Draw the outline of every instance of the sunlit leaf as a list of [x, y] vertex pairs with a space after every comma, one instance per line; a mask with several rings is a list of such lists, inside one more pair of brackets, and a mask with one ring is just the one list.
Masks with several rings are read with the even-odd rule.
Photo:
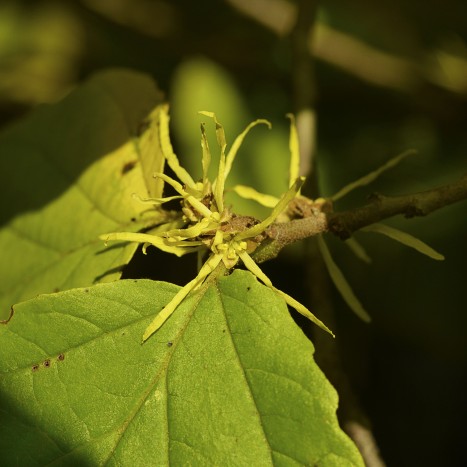
[[195, 182], [191, 176], [180, 164], [178, 158], [174, 152], [171, 141], [169, 124], [170, 120], [167, 107], [166, 106], [160, 114], [160, 130], [159, 130], [161, 150], [169, 166], [183, 183], [189, 187], [194, 188], [195, 186]]
[[161, 115], [168, 112], [168, 105], [158, 105], [151, 113], [146, 120], [148, 127], [143, 133], [139, 141], [139, 158], [141, 162], [142, 172], [149, 197], [154, 198], [162, 198], [163, 190], [164, 185], [163, 180], [154, 178], [154, 173], [163, 173], [165, 160], [162, 148], [160, 135]]
[[127, 280], [43, 296], [18, 305], [9, 324], [0, 327], [0, 448], [3, 465], [219, 465], [264, 466], [283, 465], [364, 466], [357, 449], [339, 427], [336, 416], [337, 395], [313, 360], [313, 346], [291, 319], [283, 300], [245, 271], [237, 271], [192, 295], [180, 305], [163, 327], [142, 346], [141, 336], [145, 328], [180, 289], [173, 285], [145, 280]]
[[[0, 134], [0, 247], [0, 317], [5, 317], [11, 305], [40, 293], [62, 290], [95, 282], [114, 280], [120, 277], [121, 269], [131, 258], [136, 248], [134, 244], [123, 244], [106, 249], [98, 236], [103, 233], [122, 230], [135, 231], [156, 220], [155, 213], [132, 197], [133, 191], [143, 197], [149, 194], [146, 163], [150, 168], [162, 162], [150, 163], [151, 155], [142, 154], [157, 147], [157, 142], [148, 143], [149, 135], [143, 135], [140, 146], [136, 135], [144, 129], [146, 116], [162, 97], [150, 78], [135, 72], [116, 70], [98, 74], [58, 104], [38, 108], [22, 121]], [[153, 132], [154, 122], [152, 113], [150, 126], [146, 131]], [[158, 152], [154, 152], [151, 157], [158, 157]]]

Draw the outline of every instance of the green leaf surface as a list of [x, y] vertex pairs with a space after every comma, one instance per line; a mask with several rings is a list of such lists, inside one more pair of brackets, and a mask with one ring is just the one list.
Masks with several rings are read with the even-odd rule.
[[355, 446], [339, 428], [336, 417], [337, 395], [314, 362], [312, 345], [292, 320], [283, 300], [245, 271], [237, 271], [190, 296], [151, 339], [141, 346], [142, 333], [158, 311], [172, 298], [179, 288], [171, 284], [141, 280], [128, 280], [41, 296], [18, 305], [10, 322], [0, 328], [0, 449], [3, 466], [18, 465], [120, 465], [143, 466], [163, 465], [302, 466], [362, 466], [363, 462]]
[[148, 133], [154, 132], [154, 124], [150, 124], [139, 141], [137, 134], [142, 131], [141, 123], [162, 97], [149, 77], [135, 72], [120, 70], [99, 73], [56, 105], [39, 107], [22, 121], [0, 134], [0, 238], [0, 318], [7, 316], [11, 305], [40, 294], [119, 278], [121, 269], [134, 253], [136, 246], [131, 244], [119, 245], [105, 249], [102, 241], [98, 239], [99, 234], [121, 230], [138, 230], [147, 223], [150, 216], [141, 216], [146, 208], [131, 196], [133, 192], [148, 197], [150, 181], [144, 175], [147, 164], [153, 164], [158, 155]]

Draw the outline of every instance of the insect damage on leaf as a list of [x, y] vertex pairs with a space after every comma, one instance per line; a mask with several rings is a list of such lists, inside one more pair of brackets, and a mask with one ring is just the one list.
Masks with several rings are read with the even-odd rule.
[[122, 168], [121, 171], [121, 175], [124, 175], [129, 172], [136, 166], [137, 162], [135, 159], [134, 161], [130, 161], [125, 163]]
[[10, 307], [10, 312], [9, 317], [5, 320], [0, 320], [0, 324], [8, 324], [10, 320], [11, 320], [13, 316], [15, 311], [13, 306]]
[[[333, 335], [331, 331], [313, 314], [303, 305], [284, 292], [276, 289], [268, 278], [250, 256], [265, 237], [264, 233], [271, 224], [287, 216], [288, 206], [299, 194], [305, 178], [298, 176], [298, 171], [291, 170], [288, 190], [279, 198], [260, 194], [248, 186], [236, 190], [246, 198], [253, 199], [272, 208], [270, 215], [262, 221], [254, 220], [250, 217], [237, 215], [224, 203], [225, 187], [226, 181], [239, 148], [248, 132], [255, 126], [260, 124], [271, 125], [268, 121], [259, 119], [249, 124], [236, 139], [228, 153], [224, 129], [214, 113], [205, 111], [199, 113], [214, 121], [217, 143], [220, 149], [220, 156], [216, 178], [212, 182], [208, 176], [211, 159], [211, 154], [205, 130], [205, 125], [201, 123], [201, 139], [203, 176], [201, 181], [195, 182], [191, 176], [181, 165], [173, 150], [169, 136], [169, 117], [167, 107], [162, 107], [160, 114], [159, 138], [164, 159], [180, 181], [161, 173], [155, 173], [154, 177], [172, 187], [176, 194], [168, 197], [154, 198], [142, 198], [136, 195], [136, 199], [146, 204], [159, 205], [177, 199], [181, 202], [182, 217], [169, 225], [161, 226], [150, 233], [117, 232], [99, 236], [106, 242], [112, 241], [127, 241], [143, 243], [143, 254], [150, 245], [163, 251], [180, 256], [190, 253], [197, 253], [200, 265], [198, 275], [181, 289], [148, 326], [143, 335], [143, 342], [158, 330], [177, 308], [189, 293], [200, 288], [217, 269], [222, 268], [230, 270], [241, 261], [245, 267], [266, 285], [283, 298], [287, 303], [320, 327]], [[298, 144], [294, 121], [291, 116], [291, 141], [290, 145], [294, 168], [298, 160]], [[205, 262], [201, 266], [201, 259], [206, 256]]]

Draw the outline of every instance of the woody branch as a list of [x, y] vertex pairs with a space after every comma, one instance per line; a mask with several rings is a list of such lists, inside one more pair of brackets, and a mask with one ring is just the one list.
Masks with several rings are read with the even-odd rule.
[[282, 248], [291, 243], [323, 233], [329, 232], [343, 239], [349, 238], [354, 232], [368, 225], [399, 215], [404, 215], [407, 219], [419, 216], [425, 216], [436, 210], [467, 199], [467, 173], [457, 181], [421, 192], [398, 196], [388, 196], [376, 193], [370, 195], [368, 204], [346, 211], [328, 213], [321, 211], [312, 211], [304, 218], [270, 226], [266, 233], [269, 239], [260, 246], [255, 254], [255, 260], [261, 262], [274, 258]]

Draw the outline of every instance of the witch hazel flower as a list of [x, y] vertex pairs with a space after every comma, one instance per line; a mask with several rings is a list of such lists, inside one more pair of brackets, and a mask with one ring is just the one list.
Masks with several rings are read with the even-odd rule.
[[[139, 199], [143, 202], [159, 205], [178, 198], [181, 202], [183, 214], [176, 228], [165, 230], [159, 229], [154, 233], [140, 233], [122, 232], [110, 233], [100, 236], [106, 243], [110, 241], [128, 241], [142, 243], [144, 254], [148, 246], [153, 246], [163, 251], [180, 256], [189, 253], [198, 253], [198, 259], [207, 258], [199, 269], [197, 276], [178, 291], [172, 299], [158, 314], [145, 331], [142, 338], [143, 343], [160, 328], [190, 292], [199, 289], [219, 267], [229, 271], [240, 262], [264, 284], [280, 296], [292, 307], [323, 329], [333, 335], [331, 331], [312, 313], [303, 305], [284, 292], [277, 289], [254, 261], [251, 255], [266, 236], [265, 231], [285, 213], [290, 202], [298, 196], [306, 178], [298, 176], [298, 147], [291, 145], [292, 152], [289, 189], [279, 198], [261, 194], [250, 187], [238, 186], [233, 189], [243, 197], [252, 199], [272, 208], [271, 213], [262, 222], [250, 217], [236, 215], [224, 201], [226, 181], [239, 148], [248, 132], [257, 124], [271, 125], [268, 121], [259, 119], [249, 124], [236, 139], [228, 152], [223, 126], [219, 123], [214, 113], [203, 111], [199, 113], [212, 119], [215, 124], [217, 142], [220, 148], [220, 157], [216, 179], [211, 182], [208, 176], [211, 160], [211, 155], [204, 124], [201, 125], [202, 168], [203, 174], [201, 182], [195, 182], [191, 176], [181, 165], [173, 150], [169, 136], [169, 119], [168, 110], [165, 105], [160, 112], [160, 128], [159, 135], [163, 156], [179, 181], [162, 173], [155, 173], [154, 177], [161, 179], [173, 188], [177, 194], [169, 197]], [[291, 142], [296, 131], [293, 119], [291, 117]]]

